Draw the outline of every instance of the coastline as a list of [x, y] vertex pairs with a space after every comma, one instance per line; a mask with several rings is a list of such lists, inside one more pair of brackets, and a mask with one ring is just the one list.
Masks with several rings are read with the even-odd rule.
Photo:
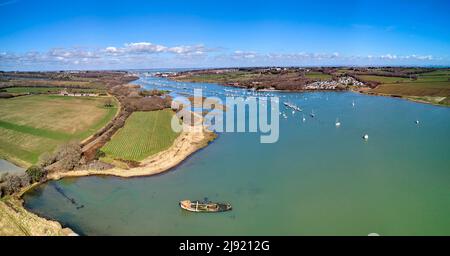
[[[15, 230], [4, 235], [24, 235], [39, 236], [43, 235], [68, 236], [78, 236], [75, 232], [67, 227], [63, 227], [59, 222], [41, 217], [25, 208], [23, 204], [22, 196], [28, 191], [39, 185], [52, 180], [57, 180], [68, 177], [79, 177], [97, 175], [107, 175], [128, 178], [132, 177], [149, 176], [159, 174], [170, 170], [178, 165], [195, 152], [206, 146], [217, 137], [217, 134], [205, 128], [196, 126], [192, 126], [184, 124], [183, 127], [185, 128], [169, 148], [145, 159], [141, 162], [141, 166], [128, 169], [114, 168], [106, 170], [96, 170], [92, 169], [63, 172], [57, 172], [49, 174], [46, 181], [42, 183], [35, 183], [23, 189], [15, 195], [0, 201], [0, 207], [12, 221], [4, 221], [15, 224]], [[19, 219], [23, 224], [17, 223]], [[4, 225], [0, 225], [3, 229]]]
[[79, 236], [74, 231], [67, 227], [63, 227], [59, 222], [44, 218], [28, 210], [23, 205], [22, 195], [31, 189], [41, 184], [42, 183], [35, 183], [24, 188], [18, 193], [0, 200], [0, 212], [2, 213], [0, 221], [0, 236]]
[[[48, 181], [71, 177], [96, 176], [106, 175], [126, 178], [156, 175], [170, 170], [178, 165], [195, 152], [207, 146], [209, 142], [213, 141], [218, 135], [206, 129], [196, 130], [196, 126], [189, 126], [184, 123], [185, 128], [169, 148], [145, 159], [141, 163], [138, 167], [126, 169], [116, 167], [108, 170], [98, 170], [92, 169], [69, 171], [59, 171], [48, 175]], [[26, 188], [18, 194], [4, 200], [0, 201], [0, 211], [5, 206], [12, 210], [16, 218], [20, 217], [21, 222], [30, 223], [28, 228], [34, 232], [25, 232], [14, 234], [18, 235], [78, 235], [69, 228], [64, 227], [56, 221], [43, 218], [28, 210], [23, 205], [22, 194], [43, 183], [35, 183]], [[333, 92], [348, 91], [375, 96], [385, 96], [404, 99], [415, 102], [440, 106], [448, 107], [448, 105], [438, 104], [408, 97], [398, 96], [386, 94], [373, 93], [368, 91], [363, 91], [350, 89], [348, 90], [305, 90], [301, 91], [283, 90], [264, 90], [266, 91], [287, 92], [285, 93], [296, 92], [327, 91]], [[119, 102], [119, 109], [116, 113], [116, 117], [119, 112], [121, 107]], [[0, 225], [1, 229], [4, 226]], [[89, 136], [85, 141], [90, 138]]]
[[[450, 105], [445, 103], [433, 102], [432, 99], [427, 100], [423, 98], [429, 97], [432, 98], [431, 96], [420, 96], [398, 95], [381, 93], [375, 92], [371, 92], [369, 87], [365, 87], [361, 88], [357, 88], [337, 89], [328, 90], [324, 89], [311, 89], [291, 90], [269, 89], [262, 89], [256, 91], [269, 92], [288, 93], [295, 92], [293, 93], [312, 92], [332, 92], [349, 91], [364, 94], [366, 95], [379, 96], [398, 98], [404, 99], [412, 102], [426, 104], [434, 105], [435, 106], [450, 107]], [[250, 89], [249, 87], [243, 86], [232, 85], [217, 81], [213, 82], [208, 80], [208, 83], [214, 83], [222, 86], [229, 87], [245, 89]], [[180, 79], [177, 77], [167, 77], [167, 79], [178, 82], [196, 83], [196, 80], [184, 79]]]
[[371, 96], [384, 97], [396, 98], [406, 100], [411, 102], [424, 104], [442, 107], [450, 107], [450, 105], [446, 104], [442, 104], [421, 99], [420, 98], [419, 96], [404, 96], [400, 95], [386, 94], [374, 92], [372, 92], [365, 90], [348, 90], [355, 93], [357, 93]]

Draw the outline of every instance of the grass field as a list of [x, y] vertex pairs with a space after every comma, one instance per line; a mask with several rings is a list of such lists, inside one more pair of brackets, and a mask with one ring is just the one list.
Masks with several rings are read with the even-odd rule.
[[448, 105], [450, 94], [450, 70], [444, 69], [421, 74], [418, 75], [416, 81], [408, 78], [376, 76], [359, 76], [365, 80], [376, 81], [381, 83], [379, 86], [371, 90], [372, 92], [391, 95], [395, 95], [409, 97], [413, 96], [421, 100], [431, 102], [431, 103]]
[[[5, 88], [4, 90], [9, 93], [43, 93], [54, 92], [58, 92], [64, 89], [65, 88], [51, 87], [13, 87], [9, 88]], [[100, 93], [104, 92], [104, 90], [96, 89], [71, 89], [68, 91], [72, 92], [87, 93]]]
[[103, 106], [106, 98], [102, 97], [70, 97], [47, 95], [32, 95], [19, 97], [8, 99], [0, 99], [0, 157], [8, 159], [22, 165], [35, 164], [42, 153], [52, 151], [60, 144], [72, 140], [81, 140], [89, 136], [94, 133], [109, 122], [113, 118], [117, 111], [117, 107], [107, 108]]
[[15, 87], [13, 86], [22, 87], [50, 87], [73, 88], [79, 88], [98, 89], [102, 89], [105, 87], [99, 83], [95, 81], [88, 80], [84, 81], [68, 81], [54, 80], [50, 80], [44, 79], [46, 80], [23, 79], [25, 80], [16, 80], [4, 81], [0, 81], [0, 87]]
[[105, 152], [107, 160], [116, 159], [140, 161], [147, 157], [166, 149], [170, 147], [179, 134], [174, 132], [171, 128], [171, 119], [174, 114], [172, 110], [167, 109], [165, 110], [146, 112], [135, 112], [128, 118], [124, 127], [120, 129], [102, 149], [103, 152]]
[[186, 81], [204, 83], [218, 83], [235, 82], [239, 82], [248, 81], [255, 78], [260, 77], [260, 74], [256, 73], [246, 72], [241, 71], [238, 71], [234, 72], [229, 72], [218, 74], [205, 74], [195, 75], [187, 77], [184, 77], [176, 78], [181, 81]]
[[[178, 77], [177, 80], [184, 81], [212, 83], [242, 82], [251, 81], [255, 79], [275, 79], [280, 75], [276, 74], [272, 74], [268, 73], [262, 74], [256, 72], [236, 71], [234, 72], [228, 72], [217, 74], [198, 74], [190, 76], [184, 77]], [[320, 72], [309, 72], [305, 74], [305, 77], [313, 79], [326, 80], [331, 79], [331, 75]], [[298, 77], [298, 73], [292, 72], [284, 74], [284, 78], [291, 77]]]
[[320, 72], [309, 72], [305, 74], [305, 77], [308, 78], [315, 79], [326, 80], [331, 79], [331, 75]]
[[394, 83], [399, 82], [412, 81], [412, 80], [408, 78], [398, 77], [377, 76], [375, 75], [359, 75], [358, 77], [362, 79], [362, 80], [371, 81], [375, 81], [381, 83]]

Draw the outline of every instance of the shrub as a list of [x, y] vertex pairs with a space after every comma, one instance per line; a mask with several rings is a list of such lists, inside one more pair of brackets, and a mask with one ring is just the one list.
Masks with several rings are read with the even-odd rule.
[[72, 170], [77, 166], [79, 165], [79, 161], [81, 160], [81, 153], [82, 155], [81, 147], [78, 142], [73, 141], [66, 144], [61, 145], [56, 152], [56, 158], [60, 163], [61, 168], [65, 169], [66, 170]]
[[6, 172], [0, 175], [0, 183], [4, 183], [2, 182], [6, 181], [6, 179], [9, 174], [10, 173]]
[[[20, 175], [22, 176], [16, 175], [7, 175], [5, 178], [4, 182], [0, 184], [0, 188], [2, 196], [10, 195], [16, 192], [20, 191], [21, 188], [29, 184], [29, 180], [27, 175]], [[22, 177], [25, 176], [27, 177]]]
[[0, 98], [13, 98], [14, 96], [12, 94], [3, 92], [0, 92]]
[[114, 105], [113, 106], [113, 102], [110, 98], [106, 100], [104, 104], [104, 107], [113, 107]]
[[101, 151], [103, 150], [98, 149], [96, 150], [95, 159], [100, 159], [98, 158], [104, 157], [106, 156], [105, 152]]
[[22, 174], [18, 176], [20, 180], [21, 189], [23, 187], [24, 187], [28, 186], [31, 182], [31, 180], [27, 173], [23, 174]]
[[57, 161], [56, 156], [56, 154], [51, 154], [47, 152], [46, 152], [42, 154], [39, 159], [39, 164], [41, 167], [45, 167], [50, 165]]
[[31, 182], [38, 182], [44, 179], [46, 174], [45, 170], [41, 167], [37, 166], [30, 166], [26, 171], [26, 173], [29, 177]]

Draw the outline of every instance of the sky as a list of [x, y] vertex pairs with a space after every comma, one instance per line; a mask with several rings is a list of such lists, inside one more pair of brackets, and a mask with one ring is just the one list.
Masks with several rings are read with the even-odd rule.
[[345, 0], [339, 1], [243, 1], [177, 1], [135, 1], [131, 0], [121, 1], [62, 1], [0, 0], [0, 70], [37, 70], [183, 68], [254, 66], [339, 66], [343, 65], [370, 66], [386, 65], [391, 66], [450, 66], [450, 1], [429, 0], [425, 1], [410, 0], [368, 1]]

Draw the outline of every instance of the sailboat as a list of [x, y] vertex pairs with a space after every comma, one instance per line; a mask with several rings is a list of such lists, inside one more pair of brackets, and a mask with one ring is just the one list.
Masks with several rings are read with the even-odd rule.
[[352, 103], [352, 107], [355, 107], [355, 103], [353, 99]]
[[314, 111], [312, 110], [310, 114], [311, 117], [315, 117]]
[[340, 127], [341, 124], [338, 118], [337, 118], [335, 123], [336, 127]]

